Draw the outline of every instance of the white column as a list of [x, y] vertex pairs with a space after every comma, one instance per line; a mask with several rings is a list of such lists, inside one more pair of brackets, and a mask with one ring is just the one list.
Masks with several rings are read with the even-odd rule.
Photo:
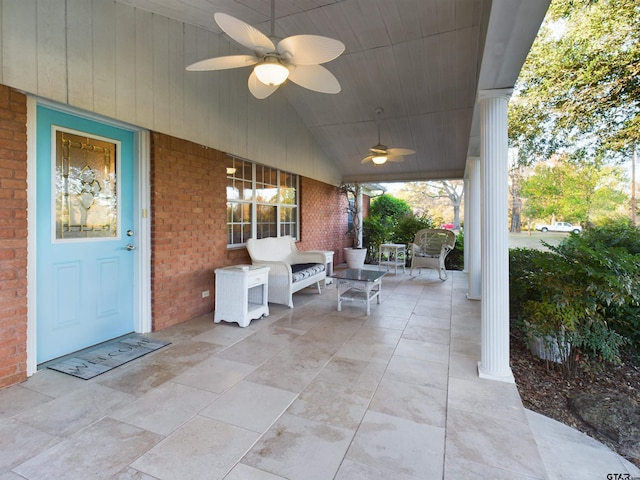
[[482, 285], [481, 304], [482, 337], [481, 342], [481, 358], [478, 367], [480, 377], [514, 383], [514, 379], [509, 363], [509, 303], [508, 236], [508, 162], [507, 107], [511, 89], [481, 91], [479, 96], [480, 112], [481, 160], [480, 162], [481, 180], [481, 281]]
[[467, 161], [467, 185], [465, 209], [465, 253], [467, 256], [465, 267], [468, 273], [468, 287], [467, 298], [471, 300], [480, 300], [482, 283], [481, 272], [481, 245], [482, 241], [481, 234], [481, 182], [480, 157], [469, 157]]

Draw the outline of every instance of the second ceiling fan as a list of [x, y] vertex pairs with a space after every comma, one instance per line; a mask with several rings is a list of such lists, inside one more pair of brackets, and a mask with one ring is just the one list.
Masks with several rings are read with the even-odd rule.
[[303, 87], [317, 92], [335, 94], [341, 92], [341, 87], [335, 76], [320, 64], [328, 62], [338, 57], [345, 49], [344, 44], [338, 40], [316, 35], [296, 35], [281, 39], [275, 37], [275, 0], [271, 2], [271, 36], [269, 37], [245, 22], [223, 13], [215, 13], [214, 18], [219, 27], [230, 37], [242, 46], [252, 50], [252, 54], [217, 57], [211, 58], [194, 63], [185, 68], [189, 71], [205, 71], [229, 69], [256, 65], [248, 78], [248, 87], [253, 96], [259, 99], [264, 99], [273, 93], [288, 79]]
[[369, 149], [370, 153], [369, 155], [361, 160], [361, 164], [372, 162], [376, 165], [381, 165], [387, 162], [400, 162], [404, 161], [404, 155], [416, 154], [415, 150], [404, 148], [390, 148], [385, 145], [381, 144], [380, 135], [380, 116], [384, 111], [382, 107], [378, 107], [374, 110], [377, 115], [378, 137], [378, 143]]

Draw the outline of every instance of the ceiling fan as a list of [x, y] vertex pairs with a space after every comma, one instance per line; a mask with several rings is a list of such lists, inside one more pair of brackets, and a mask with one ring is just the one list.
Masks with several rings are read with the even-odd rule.
[[335, 94], [341, 92], [341, 87], [335, 76], [320, 64], [328, 62], [338, 57], [345, 49], [344, 44], [338, 40], [316, 35], [296, 35], [281, 39], [275, 37], [275, 0], [271, 2], [271, 36], [269, 37], [245, 22], [223, 13], [215, 13], [214, 18], [219, 27], [230, 37], [241, 45], [252, 50], [252, 54], [216, 57], [196, 62], [185, 68], [189, 71], [205, 71], [229, 69], [255, 65], [248, 79], [248, 87], [253, 96], [259, 99], [266, 98], [288, 79], [303, 87], [317, 92]]
[[375, 111], [377, 115], [378, 133], [378, 143], [369, 149], [370, 153], [368, 156], [361, 160], [362, 165], [371, 161], [376, 165], [381, 165], [387, 162], [400, 162], [404, 161], [403, 155], [409, 155], [417, 153], [414, 150], [405, 148], [389, 148], [385, 145], [381, 144], [380, 137], [380, 116], [383, 112], [383, 107], [377, 107]]

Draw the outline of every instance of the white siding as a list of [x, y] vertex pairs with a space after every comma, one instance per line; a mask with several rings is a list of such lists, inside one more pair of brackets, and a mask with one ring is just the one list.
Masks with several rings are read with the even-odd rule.
[[264, 100], [253, 99], [247, 88], [248, 68], [216, 72], [186, 72], [185, 67], [191, 63], [212, 56], [238, 53], [238, 49], [215, 33], [109, 0], [0, 0], [0, 82], [26, 92], [137, 125], [141, 127], [182, 138], [252, 160], [335, 184], [340, 181], [339, 172], [323, 154], [281, 91]]

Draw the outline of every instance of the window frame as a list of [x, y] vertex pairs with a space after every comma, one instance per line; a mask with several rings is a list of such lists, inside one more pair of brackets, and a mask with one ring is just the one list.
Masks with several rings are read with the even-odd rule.
[[[274, 226], [276, 237], [282, 236], [283, 227], [287, 226], [289, 230], [294, 229], [295, 235], [289, 233], [297, 242], [300, 237], [300, 176], [296, 174], [231, 155], [227, 155], [225, 162], [226, 174], [226, 203], [227, 209], [226, 232], [228, 249], [235, 249], [245, 247], [247, 238], [268, 238], [259, 235], [258, 214], [259, 207], [275, 207], [275, 222]], [[262, 172], [268, 171], [275, 172], [276, 183], [275, 188], [275, 201], [269, 201], [259, 200], [257, 195], [260, 187], [273, 184], [258, 181], [258, 169], [262, 169]], [[230, 213], [230, 204], [239, 205], [249, 205], [249, 221], [235, 222]], [[241, 183], [245, 184], [250, 180], [246, 178], [246, 168], [250, 166], [251, 177], [250, 182], [251, 187], [249, 196], [246, 189], [236, 198], [230, 198], [229, 193], [236, 183]], [[234, 242], [234, 225], [245, 225], [250, 224], [248, 236], [243, 234], [242, 227], [240, 234], [242, 242]], [[283, 201], [282, 195], [283, 189], [293, 188], [295, 192], [295, 199], [293, 203]], [[293, 210], [292, 221], [283, 222], [281, 215], [285, 208]], [[293, 178], [293, 186], [281, 183], [283, 178]], [[241, 171], [243, 176], [237, 176]]]

